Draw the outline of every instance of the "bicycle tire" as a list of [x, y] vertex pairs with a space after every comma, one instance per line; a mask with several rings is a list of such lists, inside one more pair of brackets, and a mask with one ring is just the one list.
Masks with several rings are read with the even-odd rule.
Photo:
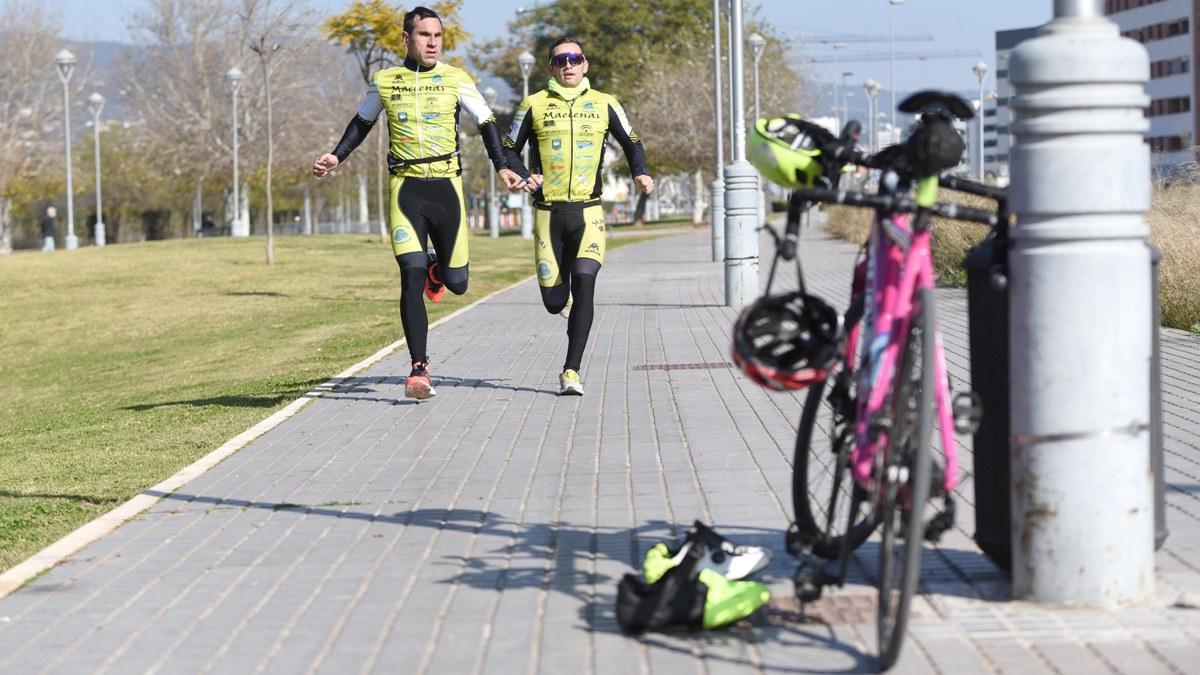
[[[852, 498], [856, 487], [850, 471], [849, 463], [854, 441], [854, 418], [852, 397], [842, 415], [832, 410], [835, 404], [825, 405], [825, 393], [840, 375], [853, 380], [853, 372], [844, 374], [841, 368], [824, 380], [810, 386], [798, 428], [793, 460], [793, 511], [797, 530], [806, 548], [819, 557], [828, 560], [838, 559], [843, 547], [843, 537], [848, 536], [847, 544], [852, 551], [869, 537], [876, 524], [868, 510], [853, 515], [845, 506], [860, 503]], [[823, 498], [818, 490], [826, 485], [810, 469], [814, 463], [823, 465], [821, 469], [830, 478], [827, 498]], [[814, 432], [822, 427], [822, 436], [829, 440], [829, 448], [813, 448]], [[833, 465], [824, 464], [828, 459]]]
[[[879, 593], [877, 626], [880, 670], [885, 671], [893, 665], [899, 656], [904, 639], [910, 604], [919, 582], [924, 526], [924, 510], [929, 497], [931, 478], [931, 444], [934, 399], [935, 311], [931, 289], [921, 289], [915, 298], [910, 325], [892, 380], [891, 424], [885, 467], [881, 474], [880, 515], [882, 530], [878, 584]], [[907, 468], [907, 480], [902, 483], [890, 478], [902, 474], [895, 467]], [[910, 508], [902, 508], [906, 500]], [[907, 488], [905, 496], [900, 488]]]

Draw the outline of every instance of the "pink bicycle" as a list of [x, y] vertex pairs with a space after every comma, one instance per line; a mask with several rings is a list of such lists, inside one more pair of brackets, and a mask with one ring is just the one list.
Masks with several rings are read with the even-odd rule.
[[[838, 318], [836, 335], [820, 329], [832, 323], [811, 307], [825, 304], [807, 294], [800, 270], [800, 292], [788, 320], [753, 307], [749, 319], [740, 319], [734, 342], [743, 341], [743, 361], [754, 356], [777, 371], [790, 371], [777, 362], [786, 345], [821, 341], [827, 351], [806, 348], [809, 390], [798, 430], [793, 469], [793, 500], [796, 519], [787, 536], [788, 551], [802, 560], [794, 582], [801, 601], [815, 601], [825, 584], [843, 585], [851, 553], [880, 527], [877, 621], [880, 669], [889, 669], [900, 653], [910, 603], [919, 581], [922, 540], [936, 541], [954, 522], [953, 492], [959, 475], [954, 431], [968, 432], [980, 417], [977, 399], [970, 392], [951, 397], [936, 320], [935, 281], [930, 248], [930, 229], [934, 215], [996, 226], [1006, 219], [1003, 191], [954, 178], [941, 178], [942, 185], [998, 200], [999, 213], [936, 201], [940, 172], [957, 165], [964, 145], [951, 121], [973, 117], [971, 109], [960, 97], [942, 92], [919, 92], [900, 104], [900, 111], [920, 114], [920, 123], [906, 141], [868, 157], [835, 143], [819, 144], [826, 177], [845, 161], [880, 170], [877, 194], [802, 186], [791, 194], [786, 235], [777, 239], [777, 258], [793, 255], [801, 217], [814, 202], [874, 208], [876, 215], [870, 236], [855, 268], [850, 308]], [[934, 484], [944, 506], [927, 519], [925, 514]], [[941, 441], [940, 458], [934, 458], [930, 448], [935, 418]], [[832, 572], [820, 559], [833, 561]]]

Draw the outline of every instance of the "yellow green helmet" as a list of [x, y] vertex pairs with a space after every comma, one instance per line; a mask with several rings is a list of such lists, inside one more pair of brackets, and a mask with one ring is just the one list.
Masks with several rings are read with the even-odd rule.
[[748, 139], [748, 159], [764, 178], [785, 188], [794, 189], [811, 186], [824, 170], [820, 155], [820, 148], [836, 139], [832, 133], [817, 124], [804, 120], [798, 114], [790, 113], [778, 118], [762, 118], [756, 121]]

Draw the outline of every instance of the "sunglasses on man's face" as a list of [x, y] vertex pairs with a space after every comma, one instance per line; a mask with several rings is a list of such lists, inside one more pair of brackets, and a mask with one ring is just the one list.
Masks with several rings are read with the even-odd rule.
[[550, 59], [550, 64], [554, 67], [559, 68], [563, 68], [582, 64], [585, 60], [584, 54], [578, 53], [573, 53], [565, 52], [554, 55]]

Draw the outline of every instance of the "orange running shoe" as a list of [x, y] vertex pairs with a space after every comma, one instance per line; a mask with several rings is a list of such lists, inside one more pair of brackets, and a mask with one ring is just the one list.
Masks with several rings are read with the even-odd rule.
[[412, 365], [412, 369], [405, 383], [405, 396], [412, 399], [423, 400], [434, 397], [437, 394], [432, 385], [428, 370], [428, 361], [414, 361]]
[[436, 259], [431, 260], [427, 269], [427, 278], [425, 284], [425, 295], [434, 303], [440, 303], [445, 295], [445, 287], [441, 280], [437, 277], [436, 271], [438, 264]]

